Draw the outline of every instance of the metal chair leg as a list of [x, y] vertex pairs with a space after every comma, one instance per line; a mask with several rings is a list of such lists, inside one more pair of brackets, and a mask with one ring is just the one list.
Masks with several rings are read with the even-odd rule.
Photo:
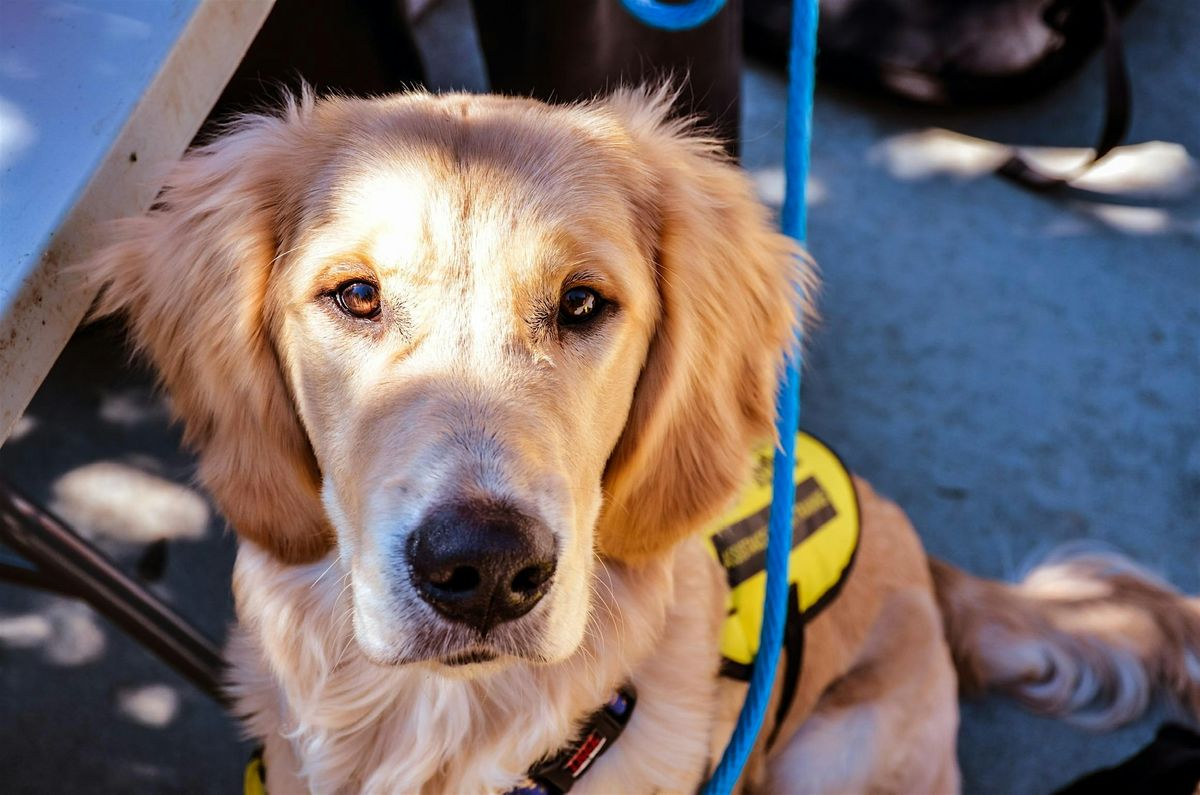
[[0, 579], [27, 586], [37, 587], [82, 599], [207, 694], [227, 707], [229, 702], [220, 685], [225, 664], [217, 645], [160, 599], [124, 573], [108, 558], [55, 517], [25, 498], [0, 478], [0, 540], [24, 558], [28, 566], [7, 556], [0, 560]]

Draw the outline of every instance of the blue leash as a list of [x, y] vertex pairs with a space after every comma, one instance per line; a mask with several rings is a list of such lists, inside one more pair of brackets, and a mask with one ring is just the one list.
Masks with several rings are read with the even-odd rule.
[[[702, 791], [706, 795], [727, 795], [736, 785], [764, 722], [782, 648], [788, 595], [787, 574], [793, 530], [795, 443], [799, 420], [800, 374], [800, 340], [788, 358], [776, 397], [776, 426], [780, 445], [774, 457], [773, 494], [769, 517], [764, 612], [759, 645], [747, 694], [735, 730], [718, 766]], [[809, 170], [818, 9], [816, 0], [794, 0], [793, 6], [785, 151], [786, 194], [782, 212], [782, 230], [802, 244], [806, 238], [806, 185]], [[627, 10], [646, 25], [674, 31], [695, 28], [712, 18], [724, 4], [724, 0], [693, 0], [689, 3], [668, 5], [655, 0], [622, 0]]]
[[671, 31], [689, 30], [698, 27], [711, 19], [723, 8], [726, 0], [694, 0], [688, 3], [666, 4], [656, 0], [621, 0], [627, 10], [640, 21], [648, 26]]

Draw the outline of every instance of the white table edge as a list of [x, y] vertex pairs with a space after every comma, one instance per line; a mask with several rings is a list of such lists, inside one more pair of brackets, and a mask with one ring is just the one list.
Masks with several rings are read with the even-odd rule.
[[154, 201], [168, 168], [180, 157], [210, 111], [269, 12], [274, 0], [202, 0], [72, 209], [21, 286], [9, 312], [0, 317], [0, 446], [4, 443], [93, 301], [98, 287], [70, 270], [70, 266], [86, 263], [87, 257], [103, 240], [105, 222], [145, 212]]

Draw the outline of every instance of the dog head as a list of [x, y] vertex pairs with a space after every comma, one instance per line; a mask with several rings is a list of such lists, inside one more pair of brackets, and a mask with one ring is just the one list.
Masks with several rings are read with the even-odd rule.
[[105, 286], [97, 312], [126, 314], [135, 340], [157, 367], [200, 460], [200, 477], [240, 535], [286, 563], [308, 563], [334, 552], [349, 576], [357, 641], [371, 660], [389, 665], [429, 659], [452, 665], [495, 660], [560, 661], [578, 648], [586, 628], [596, 556], [633, 567], [662, 554], [724, 507], [747, 472], [749, 446], [771, 433], [774, 383], [797, 324], [797, 288], [811, 278], [791, 241], [776, 232], [745, 177], [687, 124], [668, 119], [668, 94], [627, 90], [593, 103], [559, 108], [521, 99], [413, 94], [378, 100], [299, 100], [278, 116], [251, 116], [218, 140], [187, 155], [173, 172], [155, 210], [117, 225], [114, 243], [91, 264]]

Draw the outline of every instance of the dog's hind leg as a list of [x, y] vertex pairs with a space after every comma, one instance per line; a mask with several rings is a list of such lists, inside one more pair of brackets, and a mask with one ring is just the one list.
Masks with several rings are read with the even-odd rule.
[[910, 795], [950, 795], [959, 791], [959, 775], [955, 752], [958, 717], [956, 679], [933, 595], [924, 589], [900, 591], [888, 600], [854, 668], [825, 691], [811, 716], [768, 763], [768, 779], [761, 791], [772, 793], [839, 793], [882, 792]]

